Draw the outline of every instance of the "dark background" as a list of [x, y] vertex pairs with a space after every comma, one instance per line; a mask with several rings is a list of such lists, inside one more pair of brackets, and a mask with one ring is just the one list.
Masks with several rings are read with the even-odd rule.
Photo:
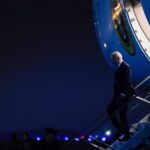
[[3, 2], [0, 6], [0, 89], [0, 132], [16, 130], [39, 129], [46, 127], [51, 127], [61, 129], [74, 130], [78, 130], [82, 128], [100, 114], [105, 111], [112, 94], [112, 72], [102, 56], [97, 42], [96, 35], [93, 23], [92, 2], [91, 0], [77, 0], [73, 1], [69, 0], [61, 0], [53, 1], [49, 0], [40, 2], [36, 1]]

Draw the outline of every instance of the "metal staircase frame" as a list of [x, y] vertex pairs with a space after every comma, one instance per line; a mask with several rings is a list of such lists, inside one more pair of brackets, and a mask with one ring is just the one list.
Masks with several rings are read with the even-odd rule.
[[[148, 76], [142, 81], [137, 85], [135, 86], [135, 90], [136, 90], [140, 87], [146, 82], [149, 80], [150, 80], [150, 75]], [[148, 104], [150, 104], [150, 101], [147, 100], [147, 98], [143, 98], [139, 96], [135, 95], [134, 96], [135, 98]], [[147, 92], [148, 96], [149, 97], [150, 97], [150, 93]]]

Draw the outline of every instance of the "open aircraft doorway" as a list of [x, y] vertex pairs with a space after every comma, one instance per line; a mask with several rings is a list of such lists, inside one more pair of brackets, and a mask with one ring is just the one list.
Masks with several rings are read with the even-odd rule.
[[146, 16], [140, 0], [135, 0], [137, 1], [133, 0], [135, 1], [127, 1], [125, 5], [125, 9], [126, 9], [129, 21], [132, 28], [132, 32], [133, 31], [138, 43], [142, 50], [149, 60], [150, 60], [150, 26]]

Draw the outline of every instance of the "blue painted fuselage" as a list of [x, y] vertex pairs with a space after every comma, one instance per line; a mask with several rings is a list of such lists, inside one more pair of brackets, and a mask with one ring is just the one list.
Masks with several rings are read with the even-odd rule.
[[[119, 33], [123, 36], [123, 29], [125, 33], [124, 27], [117, 26], [115, 29], [114, 23], [114, 20], [112, 16], [113, 12], [112, 7], [114, 1], [112, 0], [93, 0], [94, 18], [94, 24], [96, 28], [96, 30], [97, 36], [101, 51], [103, 52], [104, 56], [111, 67], [113, 68], [113, 65], [111, 61], [110, 56], [113, 51], [117, 50], [121, 52], [125, 61], [130, 65], [132, 69], [133, 81], [134, 85], [138, 84], [148, 76], [150, 75], [150, 61], [146, 56], [141, 49], [140, 45], [138, 43], [134, 34], [131, 29], [130, 24], [125, 13], [125, 10], [123, 10], [123, 18], [122, 16], [125, 25], [130, 38], [132, 46], [131, 46], [129, 51], [134, 51], [134, 53], [130, 52], [128, 52], [122, 43], [118, 36], [119, 32], [120, 31], [122, 32]], [[146, 3], [146, 1], [142, 1], [142, 3]], [[118, 28], [118, 32], [116, 32], [116, 29], [117, 28]], [[123, 37], [125, 38], [127, 37], [125, 36]], [[119, 23], [118, 19], [116, 22], [118, 21]], [[146, 16], [149, 17], [148, 15]]]

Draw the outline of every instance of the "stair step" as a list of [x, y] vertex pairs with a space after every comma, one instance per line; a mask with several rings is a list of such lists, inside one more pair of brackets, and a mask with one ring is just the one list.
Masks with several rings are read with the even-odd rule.
[[[144, 139], [146, 139], [150, 137], [150, 114], [147, 115], [147, 116], [143, 118], [140, 122], [137, 123], [132, 126], [131, 130], [134, 130], [134, 135], [129, 140], [124, 142], [116, 141], [110, 146], [117, 150], [130, 150], [137, 147], [143, 140]], [[111, 148], [107, 148], [107, 150], [112, 150]]]

